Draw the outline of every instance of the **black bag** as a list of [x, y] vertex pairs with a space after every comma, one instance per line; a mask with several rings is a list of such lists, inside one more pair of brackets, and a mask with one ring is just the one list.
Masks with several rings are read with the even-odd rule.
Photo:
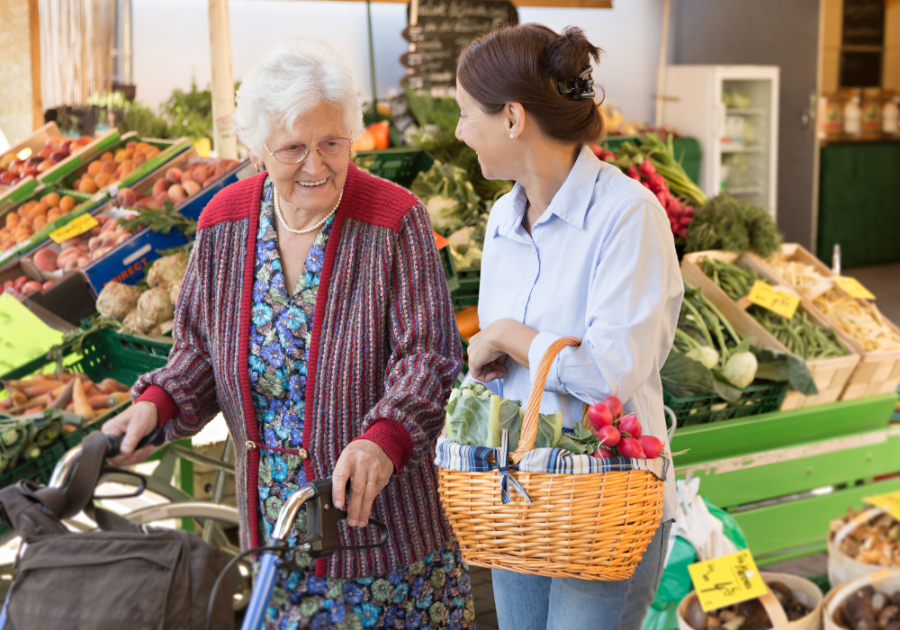
[[[2, 630], [52, 629], [57, 630], [145, 630], [205, 630], [208, 600], [217, 577], [227, 563], [226, 556], [197, 536], [187, 531], [149, 530], [105, 510], [94, 507], [92, 498], [106, 454], [107, 436], [95, 431], [84, 440], [82, 456], [66, 490], [41, 487], [26, 481], [0, 490], [0, 517], [24, 539], [6, 605], [6, 626]], [[232, 597], [227, 579], [217, 595], [212, 628], [233, 629]], [[71, 533], [61, 521], [82, 511], [95, 520], [102, 531]]]

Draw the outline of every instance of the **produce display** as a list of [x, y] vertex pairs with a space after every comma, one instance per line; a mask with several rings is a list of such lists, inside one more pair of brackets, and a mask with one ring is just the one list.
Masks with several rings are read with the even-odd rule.
[[[900, 350], [900, 335], [888, 323], [875, 305], [855, 299], [839, 289], [832, 288], [813, 298], [813, 303], [836, 327], [856, 341], [866, 352], [877, 351]], [[829, 279], [819, 273], [814, 266], [798, 261], [787, 261], [778, 253], [766, 261], [774, 269], [790, 284], [799, 291], [803, 292]]]
[[872, 586], [866, 586], [848, 596], [834, 612], [834, 621], [838, 626], [851, 630], [900, 630], [900, 591], [889, 593], [877, 591]]
[[[758, 598], [709, 612], [704, 612], [697, 597], [691, 597], [684, 614], [685, 621], [696, 630], [705, 630], [709, 628], [723, 628], [723, 630], [768, 630], [774, 627], [764, 607]], [[792, 590], [781, 582], [773, 581], [766, 584], [775, 596], [790, 622], [798, 620], [808, 615], [812, 610], [796, 598]]]
[[[64, 241], [58, 245], [59, 253], [51, 244], [35, 252], [33, 259], [35, 266], [41, 271], [50, 273], [62, 270], [71, 270], [84, 268], [93, 261], [98, 259], [126, 240], [132, 235], [133, 229], [128, 229], [119, 224], [117, 220], [105, 214], [99, 214], [94, 217], [100, 225], [93, 228], [85, 235], [76, 236]], [[132, 214], [125, 218], [134, 218], [137, 214]]]
[[26, 379], [5, 381], [4, 385], [8, 395], [0, 400], [0, 414], [16, 417], [39, 413], [47, 409], [56, 409], [76, 414], [90, 420], [106, 414], [110, 410], [129, 400], [127, 386], [112, 379], [106, 379], [96, 384], [85, 375], [61, 371], [55, 374], [41, 375]]
[[113, 152], [107, 151], [88, 165], [87, 169], [73, 185], [74, 189], [86, 193], [94, 193], [116, 182], [148, 160], [162, 152], [159, 148], [145, 142], [131, 141], [122, 148], [117, 149]]
[[[20, 158], [18, 154], [8, 153], [0, 158], [0, 188], [6, 188], [14, 186], [27, 177], [35, 177], [53, 167], [73, 154], [78, 152], [95, 140], [88, 136], [82, 136], [78, 138], [67, 138], [60, 135], [55, 135], [47, 138], [44, 148], [35, 155], [30, 155]], [[30, 149], [26, 149], [26, 153], [31, 153]]]
[[155, 260], [146, 270], [146, 289], [116, 282], [110, 282], [103, 289], [97, 298], [97, 309], [101, 315], [120, 322], [125, 330], [142, 335], [159, 336], [171, 331], [174, 326], [174, 312], [189, 258], [188, 252], [180, 251]]
[[[642, 435], [642, 428], [634, 413], [623, 414], [622, 405], [616, 396], [610, 396], [600, 403], [593, 404], [588, 411], [590, 428], [581, 422], [574, 423], [572, 430], [563, 430], [561, 413], [539, 414], [537, 434], [533, 448], [559, 448], [578, 454], [589, 454], [595, 457], [613, 457], [654, 458], [661, 453], [664, 444], [655, 437]], [[520, 437], [525, 412], [517, 401], [508, 400], [494, 394], [478, 382], [470, 382], [453, 391], [446, 407], [445, 429], [447, 438], [460, 444], [496, 448], [500, 446], [502, 431], [507, 429], [510, 449], [515, 449]]]
[[368, 151], [385, 149], [390, 146], [390, 122], [385, 120], [369, 125], [361, 137], [354, 141], [351, 147], [352, 151]]
[[30, 295], [40, 292], [49, 288], [54, 284], [54, 281], [47, 281], [43, 282], [32, 279], [24, 275], [14, 279], [9, 279], [4, 282], [2, 288], [3, 292], [10, 294], [17, 299], [21, 301]]
[[[840, 551], [849, 557], [859, 562], [888, 568], [895, 567], [900, 567], [900, 522], [889, 514], [884, 514], [855, 528], [840, 544]], [[845, 516], [832, 521], [830, 528], [830, 536], [833, 536], [856, 517], [858, 513], [849, 508]]]
[[[813, 360], [844, 356], [849, 353], [832, 329], [826, 330], [811, 320], [806, 312], [798, 308], [793, 317], [789, 320], [763, 307], [753, 304], [748, 307], [746, 312], [755, 319], [793, 353], [807, 360]], [[742, 299], [749, 294], [754, 282], [758, 278], [755, 273], [724, 261], [703, 257], [697, 260], [703, 272], [735, 301]]]
[[148, 209], [153, 208], [159, 209], [164, 207], [166, 201], [176, 205], [195, 195], [212, 183], [216, 179], [237, 166], [239, 162], [235, 160], [223, 159], [216, 162], [202, 162], [188, 165], [183, 169], [176, 167], [172, 167], [167, 170], [165, 176], [156, 180], [151, 189], [143, 193], [137, 192], [130, 188], [121, 188], [117, 194], [117, 201], [124, 207], [131, 207]]
[[61, 195], [55, 192], [51, 192], [44, 195], [38, 200], [34, 200], [24, 203], [14, 212], [8, 212], [4, 218], [5, 226], [0, 229], [0, 251], [6, 251], [27, 240], [35, 233], [42, 229], [49, 223], [66, 215], [74, 209], [77, 204], [75, 199], [69, 195]]

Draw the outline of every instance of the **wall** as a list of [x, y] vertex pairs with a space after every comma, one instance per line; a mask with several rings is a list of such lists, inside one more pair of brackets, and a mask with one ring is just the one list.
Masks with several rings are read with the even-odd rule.
[[[842, 38], [843, 0], [822, 0], [824, 11], [823, 62], [822, 92], [828, 94], [838, 91], [839, 77], [840, 51]], [[882, 75], [883, 88], [900, 92], [900, 0], [886, 0], [885, 29], [885, 46]]]
[[[557, 30], [571, 24], [580, 25], [592, 40], [607, 52], [594, 79], [605, 88], [609, 101], [618, 105], [627, 117], [641, 121], [652, 121], [654, 85], [661, 24], [662, 0], [620, 0], [613, 10], [520, 8], [520, 20], [541, 22]], [[317, 36], [327, 40], [346, 56], [351, 65], [357, 88], [363, 100], [371, 99], [365, 3], [358, 2], [252, 0], [231, 0], [229, 4], [234, 78], [238, 79], [264, 56], [273, 41], [287, 36]], [[166, 99], [174, 88], [189, 89], [192, 76], [202, 88], [210, 82], [209, 32], [206, 0], [133, 0], [134, 75], [138, 100], [154, 107]], [[398, 58], [408, 47], [400, 34], [406, 23], [406, 4], [375, 3], [372, 9], [378, 97], [385, 97], [406, 72]]]
[[17, 144], [33, 132], [32, 74], [31, 67], [29, 13], [29, 0], [0, 0], [0, 48], [3, 52], [3, 62], [0, 66], [0, 113], [0, 144], [4, 144], [3, 135], [11, 146]]

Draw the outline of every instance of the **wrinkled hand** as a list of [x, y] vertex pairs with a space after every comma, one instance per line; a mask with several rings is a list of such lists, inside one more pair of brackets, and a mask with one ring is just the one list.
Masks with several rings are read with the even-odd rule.
[[332, 475], [332, 497], [334, 505], [339, 509], [344, 509], [347, 483], [350, 480], [350, 491], [347, 522], [351, 527], [363, 527], [367, 525], [374, 499], [389, 482], [394, 470], [393, 463], [381, 447], [369, 440], [357, 440], [349, 444], [341, 454]]
[[498, 348], [497, 335], [501, 327], [501, 321], [493, 323], [486, 328], [470, 338], [467, 352], [469, 369], [473, 377], [480, 382], [486, 383], [505, 376], [507, 372], [506, 362], [509, 356]]
[[147, 401], [141, 401], [134, 404], [120, 414], [103, 424], [101, 431], [106, 434], [114, 436], [125, 435], [122, 441], [119, 455], [109, 460], [115, 466], [124, 467], [144, 461], [156, 448], [149, 445], [135, 452], [135, 448], [140, 440], [151, 433], [158, 425], [158, 409], [154, 403]]

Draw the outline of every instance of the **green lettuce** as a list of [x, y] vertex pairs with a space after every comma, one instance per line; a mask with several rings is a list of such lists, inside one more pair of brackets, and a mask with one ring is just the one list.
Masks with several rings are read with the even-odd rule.
[[[509, 445], [511, 451], [515, 449], [519, 441], [524, 414], [518, 401], [508, 400], [494, 394], [480, 383], [470, 382], [452, 392], [446, 408], [446, 418], [445, 425], [447, 438], [460, 444], [496, 448], [500, 446], [501, 432], [505, 429], [509, 431]], [[553, 414], [540, 414], [535, 448], [556, 447], [562, 436], [562, 414], [558, 412]]]

